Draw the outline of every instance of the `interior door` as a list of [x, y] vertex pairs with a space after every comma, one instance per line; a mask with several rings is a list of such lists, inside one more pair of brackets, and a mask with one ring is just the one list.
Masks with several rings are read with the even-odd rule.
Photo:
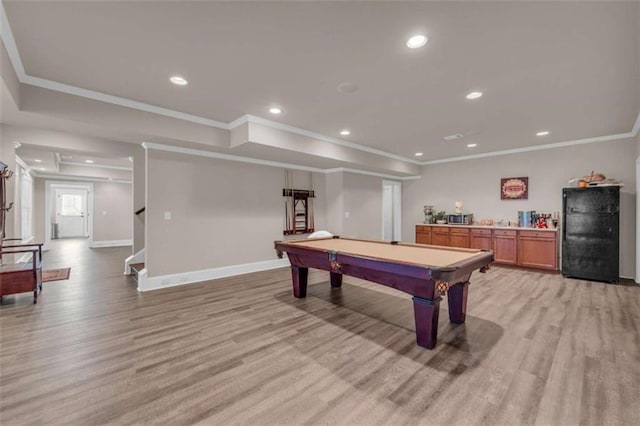
[[382, 216], [382, 239], [390, 241], [397, 241], [401, 240], [401, 183], [394, 181], [383, 181], [382, 196], [382, 203], [383, 207]]
[[58, 225], [58, 238], [88, 237], [87, 205], [88, 199], [88, 191], [84, 189], [56, 189], [56, 218]]
[[389, 241], [393, 240], [394, 235], [393, 234], [393, 187], [390, 185], [384, 185], [383, 188], [383, 239]]

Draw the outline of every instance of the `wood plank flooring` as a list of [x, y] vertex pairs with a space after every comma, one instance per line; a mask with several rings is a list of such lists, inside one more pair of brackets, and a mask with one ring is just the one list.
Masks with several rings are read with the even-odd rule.
[[449, 325], [446, 303], [442, 304], [438, 346], [431, 351], [416, 347], [411, 297], [385, 287], [346, 277], [342, 289], [330, 289], [328, 273], [312, 270], [307, 299], [297, 300], [292, 295], [288, 268], [139, 294], [132, 278], [121, 275], [128, 248], [87, 249], [82, 242], [68, 240], [44, 255], [46, 268], [72, 267], [70, 280], [47, 283], [37, 305], [33, 305], [30, 294], [4, 298], [0, 311], [0, 424], [5, 425], [40, 424], [80, 425], [103, 424], [236, 424], [257, 425], [292, 424], [571, 425], [640, 425], [640, 287], [564, 279], [558, 275], [494, 267], [485, 274], [472, 274], [466, 325]]

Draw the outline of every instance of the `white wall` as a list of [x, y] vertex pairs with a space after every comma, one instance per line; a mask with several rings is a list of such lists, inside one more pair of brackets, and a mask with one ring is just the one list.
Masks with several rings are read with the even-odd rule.
[[[567, 186], [570, 178], [589, 174], [592, 170], [603, 173], [606, 177], [622, 179], [625, 185], [621, 197], [621, 276], [634, 277], [635, 261], [635, 177], [636, 139], [622, 140], [579, 145], [568, 147], [424, 166], [421, 180], [403, 182], [403, 240], [415, 241], [415, 224], [424, 221], [423, 205], [434, 205], [437, 210], [453, 211], [455, 200], [463, 201], [465, 211], [473, 213], [475, 220], [486, 218], [516, 220], [518, 210], [535, 210], [539, 212], [562, 211], [561, 189]], [[529, 176], [529, 200], [500, 200], [500, 177]]]
[[[150, 277], [277, 259], [273, 244], [274, 240], [283, 240], [284, 212], [284, 199], [282, 195], [284, 184], [284, 169], [152, 150], [147, 150], [146, 243], [146, 268]], [[324, 209], [324, 175], [313, 175], [314, 188], [317, 192], [314, 202], [316, 230], [326, 227]], [[294, 185], [301, 189], [307, 189], [308, 181], [306, 173], [295, 173]], [[165, 212], [171, 212], [171, 220], [164, 220]]]
[[116, 183], [96, 182], [94, 185], [94, 205], [93, 238], [93, 242], [110, 241], [133, 240], [133, 220], [132, 185], [127, 183]]
[[[133, 213], [145, 207], [145, 194], [146, 186], [145, 181], [146, 167], [145, 162], [146, 156], [145, 151], [142, 146], [138, 146], [133, 156], [133, 171], [132, 175], [133, 179], [132, 186], [133, 191], [132, 204]], [[133, 254], [137, 253], [144, 248], [145, 234], [145, 222], [146, 212], [143, 212], [138, 215], [133, 215]]]
[[342, 236], [347, 237], [353, 237], [378, 240], [382, 238], [382, 206], [383, 192], [382, 179], [378, 177], [348, 173], [344, 173], [343, 182], [344, 214], [344, 223]]
[[329, 173], [325, 176], [326, 186], [326, 221], [327, 225], [326, 230], [335, 235], [342, 235], [344, 227], [343, 225], [344, 209], [343, 182], [343, 172]]

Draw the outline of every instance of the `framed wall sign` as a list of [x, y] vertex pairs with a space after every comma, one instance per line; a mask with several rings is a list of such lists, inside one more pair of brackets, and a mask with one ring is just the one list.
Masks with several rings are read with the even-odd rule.
[[512, 177], [508, 178], [501, 178], [500, 186], [501, 196], [501, 200], [519, 200], [528, 199], [528, 177]]

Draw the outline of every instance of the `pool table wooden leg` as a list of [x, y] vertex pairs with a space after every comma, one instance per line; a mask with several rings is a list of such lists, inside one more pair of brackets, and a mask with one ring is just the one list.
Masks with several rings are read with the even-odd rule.
[[296, 298], [302, 298], [306, 297], [308, 276], [308, 268], [304, 267], [295, 266], [291, 266], [292, 276], [293, 280], [293, 293]]
[[330, 277], [331, 287], [334, 288], [340, 288], [342, 285], [342, 274], [338, 273], [330, 272]]
[[468, 293], [469, 281], [463, 283], [457, 284], [449, 288], [447, 292], [449, 311], [450, 322], [458, 324], [464, 323], [466, 318], [467, 296]]
[[416, 336], [418, 346], [424, 347], [428, 349], [431, 349], [435, 347], [437, 340], [437, 332], [438, 326], [440, 297], [432, 300], [425, 299], [413, 296]]

